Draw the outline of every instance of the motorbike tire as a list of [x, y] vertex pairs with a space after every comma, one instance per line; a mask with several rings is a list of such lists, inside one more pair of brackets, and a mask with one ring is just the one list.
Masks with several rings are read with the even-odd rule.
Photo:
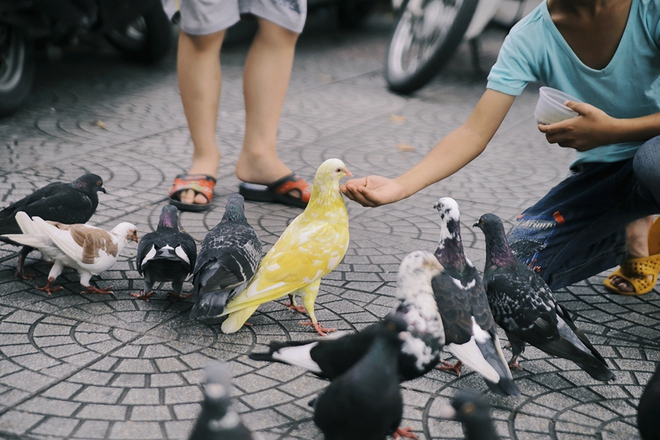
[[172, 24], [162, 8], [158, 3], [156, 7], [152, 8], [133, 22], [121, 27], [105, 33], [105, 37], [115, 48], [119, 50], [126, 59], [139, 62], [156, 63], [167, 55], [172, 45]]
[[35, 61], [34, 44], [30, 41], [18, 30], [6, 25], [0, 25], [0, 116], [7, 116], [13, 113], [23, 105], [31, 89], [35, 70]]
[[[475, 12], [479, 0], [405, 0], [402, 5], [387, 46], [385, 65], [385, 76], [389, 90], [402, 94], [411, 94], [427, 84], [446, 64], [459, 46]], [[413, 8], [418, 8], [416, 15]]]

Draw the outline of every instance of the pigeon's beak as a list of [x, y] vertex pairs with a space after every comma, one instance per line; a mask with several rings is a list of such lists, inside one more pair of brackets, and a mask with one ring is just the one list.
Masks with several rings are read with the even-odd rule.
[[433, 206], [434, 209], [439, 210], [439, 208], [440, 208], [438, 203], [435, 203]]
[[129, 240], [134, 241], [137, 243], [139, 243], [139, 238], [136, 231], [132, 231], [134, 232], [130, 235]]
[[99, 191], [103, 191], [102, 192], [107, 194], [107, 192], [105, 188], [104, 187], [100, 187], [99, 190]]
[[353, 175], [349, 170], [345, 168], [344, 171], [346, 175], [346, 177], [350, 177], [349, 178], [353, 177]]

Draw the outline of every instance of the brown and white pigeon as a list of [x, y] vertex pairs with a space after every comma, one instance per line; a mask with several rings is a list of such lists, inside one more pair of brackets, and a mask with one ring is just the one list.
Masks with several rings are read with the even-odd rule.
[[191, 295], [182, 295], [182, 289], [184, 281], [192, 272], [195, 265], [197, 251], [196, 244], [192, 236], [180, 230], [178, 224], [178, 209], [172, 205], [163, 206], [156, 231], [150, 232], [142, 237], [138, 246], [137, 257], [137, 271], [144, 276], [144, 287], [141, 293], [131, 293], [131, 296], [148, 301], [150, 297], [154, 295], [153, 286], [156, 281], [172, 281], [172, 291], [169, 295], [176, 299], [187, 298]]
[[[28, 233], [11, 235], [7, 237], [18, 243], [25, 243], [29, 246], [34, 245], [57, 264], [74, 268], [81, 274], [80, 283], [87, 289], [81, 293], [95, 293], [108, 294], [112, 293], [110, 289], [101, 289], [91, 285], [90, 280], [93, 275], [98, 275], [113, 266], [128, 241], [138, 242], [137, 229], [135, 225], [125, 222], [119, 224], [109, 232], [97, 227], [84, 224], [67, 225], [55, 222], [48, 222], [39, 217], [32, 217]], [[61, 271], [61, 267], [58, 272], [49, 274], [48, 284], [42, 288], [50, 294], [52, 282]]]
[[[32, 217], [38, 216], [43, 219], [68, 224], [86, 223], [96, 211], [98, 204], [98, 191], [106, 192], [102, 178], [96, 174], [88, 173], [70, 183], [58, 182], [51, 183], [35, 191], [31, 194], [11, 204], [0, 211], [0, 235], [13, 234], [20, 234], [21, 230], [15, 218], [16, 213], [21, 211]], [[16, 275], [27, 279], [23, 272], [25, 258], [34, 248], [25, 244], [19, 253]], [[0, 236], [0, 240], [15, 245], [21, 244]]]

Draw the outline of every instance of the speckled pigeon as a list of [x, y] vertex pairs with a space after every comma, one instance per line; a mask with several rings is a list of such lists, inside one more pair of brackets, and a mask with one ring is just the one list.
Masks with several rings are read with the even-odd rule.
[[221, 315], [228, 301], [244, 290], [254, 275], [262, 256], [262, 244], [256, 232], [248, 222], [244, 214], [244, 197], [238, 194], [231, 194], [228, 199], [223, 217], [220, 222], [205, 237], [200, 250], [194, 270], [194, 305], [189, 315], [189, 319], [213, 317]]
[[314, 422], [324, 434], [326, 440], [385, 440], [387, 436], [395, 433], [402, 419], [403, 409], [403, 400], [399, 384], [398, 361], [402, 340], [400, 333], [406, 330], [407, 323], [394, 314], [386, 317], [388, 331], [378, 336], [373, 342], [370, 348], [359, 361], [340, 376], [333, 380], [330, 384], [314, 402]]
[[638, 405], [637, 421], [637, 425], [643, 440], [660, 440], [660, 363], [658, 363], [655, 372], [646, 385], [643, 392]]
[[131, 296], [148, 301], [150, 297], [154, 295], [153, 284], [158, 281], [171, 281], [173, 292], [169, 294], [176, 299], [190, 297], [182, 294], [183, 281], [192, 273], [195, 263], [197, 252], [196, 244], [192, 236], [180, 230], [178, 223], [178, 209], [172, 205], [165, 205], [162, 209], [157, 229], [143, 236], [139, 243], [136, 260], [138, 272], [144, 276], [144, 289], [138, 293], [131, 293]]
[[584, 333], [575, 326], [566, 308], [556, 301], [550, 289], [541, 276], [515, 258], [508, 245], [501, 219], [493, 214], [484, 214], [475, 225], [483, 231], [486, 241], [486, 259], [484, 277], [488, 298], [495, 321], [505, 330], [514, 355], [510, 366], [520, 368], [516, 361], [518, 356], [524, 349], [526, 342], [549, 354], [571, 360], [576, 363], [594, 379], [606, 381], [614, 379], [614, 375], [608, 368], [606, 362], [589, 341]]
[[441, 419], [461, 421], [466, 440], [498, 440], [499, 438], [493, 423], [490, 412], [490, 405], [485, 396], [481, 393], [472, 389], [464, 389], [458, 391], [451, 401], [451, 405], [444, 406], [440, 408], [439, 413]]
[[504, 396], [518, 396], [520, 392], [513, 379], [500, 345], [496, 324], [491, 313], [481, 276], [464, 252], [460, 231], [460, 214], [458, 205], [454, 199], [445, 196], [434, 205], [442, 219], [440, 226], [441, 232], [435, 255], [443, 266], [445, 270], [433, 278], [432, 284], [436, 300], [443, 320], [446, 339], [445, 348], [459, 360], [457, 365], [441, 367], [459, 372], [462, 364], [466, 364], [485, 378], [487, 384], [491, 391]]
[[252, 434], [242, 422], [237, 412], [231, 408], [230, 390], [231, 386], [231, 375], [228, 367], [224, 362], [214, 361], [206, 367], [206, 382], [203, 389], [204, 397], [202, 408], [191, 434], [188, 440], [256, 440], [261, 437]]
[[[15, 219], [16, 212], [23, 211], [31, 217], [37, 216], [43, 219], [67, 224], [86, 223], [94, 213], [98, 205], [98, 191], [106, 192], [102, 178], [95, 174], [87, 173], [70, 183], [56, 182], [51, 183], [35, 191], [31, 194], [9, 205], [0, 212], [0, 235], [11, 234], [21, 234], [21, 230]], [[35, 248], [24, 245], [19, 253], [16, 275], [25, 278], [30, 278], [23, 273], [25, 257]], [[16, 245], [19, 243], [0, 237], [0, 240]]]
[[[438, 364], [444, 341], [444, 333], [441, 318], [437, 309], [430, 283], [433, 276], [443, 269], [433, 254], [423, 251], [416, 251], [405, 257], [399, 268], [396, 296], [401, 302], [393, 314], [405, 320], [407, 324], [407, 330], [399, 358], [399, 372], [401, 381], [411, 380], [421, 376]], [[248, 356], [254, 360], [279, 362], [301, 367], [321, 377], [332, 379], [336, 378], [357, 362], [369, 349], [376, 338], [387, 330], [387, 321], [381, 321], [352, 334], [343, 333], [319, 340], [305, 341], [271, 341], [269, 353], [252, 353]]]

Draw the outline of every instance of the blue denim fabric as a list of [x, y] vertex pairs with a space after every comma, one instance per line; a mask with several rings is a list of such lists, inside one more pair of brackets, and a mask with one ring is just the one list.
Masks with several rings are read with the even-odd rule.
[[620, 264], [627, 258], [625, 225], [634, 220], [650, 215], [660, 213], [660, 136], [648, 141], [640, 148], [633, 159], [612, 163], [584, 163], [575, 166], [567, 178], [555, 187], [537, 203], [523, 212], [507, 236], [510, 246], [518, 258], [540, 273], [553, 290], [572, 284]]

